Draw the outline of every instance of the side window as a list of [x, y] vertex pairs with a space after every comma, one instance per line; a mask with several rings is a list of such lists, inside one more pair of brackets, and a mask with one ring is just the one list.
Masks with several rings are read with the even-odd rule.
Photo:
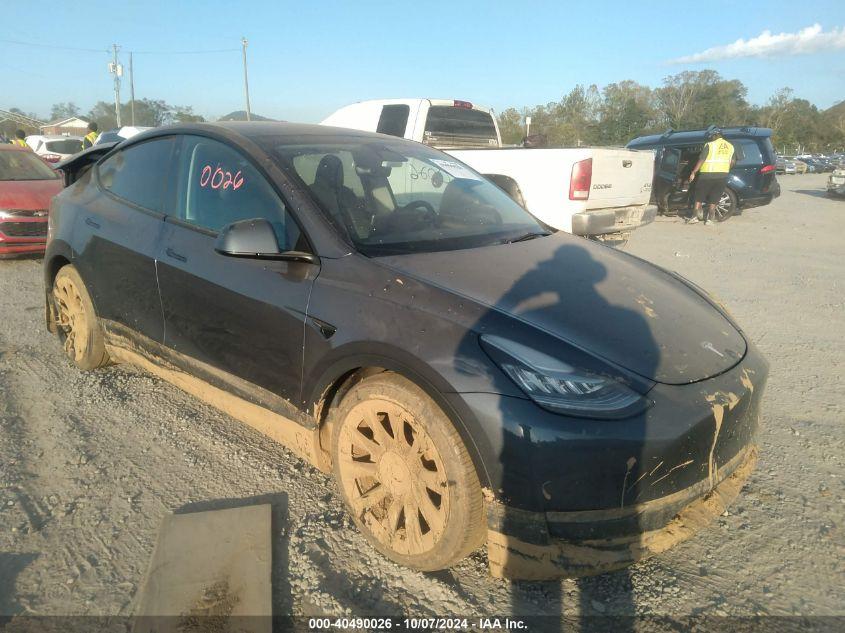
[[400, 104], [394, 105], [387, 105], [383, 107], [377, 127], [377, 132], [403, 138], [405, 134], [410, 109], [408, 105]]
[[297, 224], [267, 180], [241, 153], [219, 141], [197, 136], [185, 136], [179, 162], [178, 217], [185, 222], [213, 231], [219, 231], [227, 225], [242, 220], [262, 218], [273, 224], [280, 250], [307, 250], [307, 243]]
[[166, 188], [172, 154], [175, 143], [173, 136], [152, 140], [129, 146], [113, 155], [99, 165], [98, 170], [100, 184], [108, 191], [130, 202], [152, 211], [161, 212]]

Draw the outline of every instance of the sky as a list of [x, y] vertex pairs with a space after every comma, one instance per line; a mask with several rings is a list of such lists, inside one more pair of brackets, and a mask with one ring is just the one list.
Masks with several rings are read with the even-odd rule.
[[[364, 99], [399, 97], [461, 98], [500, 110], [556, 102], [577, 84], [602, 86], [628, 78], [656, 88], [664, 77], [686, 70], [716, 69], [724, 78], [741, 80], [748, 88], [749, 102], [762, 105], [781, 86], [825, 109], [845, 99], [845, 0], [741, 2], [661, 2], [653, 1], [565, 2], [428, 0], [416, 3], [406, 2], [253, 0], [249, 2], [207, 0], [55, 2], [0, 0], [4, 27], [0, 34], [0, 109], [15, 107], [47, 117], [53, 103], [73, 101], [86, 113], [96, 101], [113, 101], [113, 83], [107, 67], [112, 43], [121, 46], [119, 57], [128, 72], [128, 52], [133, 50], [135, 98], [162, 99], [171, 104], [193, 106], [195, 111], [211, 119], [245, 107], [240, 38], [247, 37], [251, 110], [266, 117], [315, 123], [341, 106]], [[128, 73], [122, 87], [122, 99], [129, 99]]]

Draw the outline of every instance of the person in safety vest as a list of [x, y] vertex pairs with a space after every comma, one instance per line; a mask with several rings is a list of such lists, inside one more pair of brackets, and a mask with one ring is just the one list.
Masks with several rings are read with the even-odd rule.
[[88, 125], [88, 133], [83, 137], [82, 144], [82, 150], [92, 147], [98, 136], [98, 124], [92, 121]]
[[24, 139], [26, 135], [23, 129], [18, 129], [15, 133], [15, 137], [12, 141], [13, 145], [25, 148], [29, 147], [28, 146]]
[[[690, 183], [695, 179], [694, 202], [694, 214], [687, 221], [691, 224], [696, 223], [703, 219], [706, 226], [715, 220], [715, 209], [720, 200], [725, 189], [729, 173], [735, 162], [735, 153], [733, 145], [723, 138], [721, 130], [715, 129], [708, 133], [706, 142], [702, 150], [698, 160], [690, 175]], [[707, 204], [707, 215], [702, 219], [702, 204]]]

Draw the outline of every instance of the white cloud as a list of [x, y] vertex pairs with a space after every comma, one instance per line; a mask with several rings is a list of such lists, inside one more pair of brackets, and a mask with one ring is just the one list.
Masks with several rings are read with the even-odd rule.
[[741, 38], [730, 44], [713, 47], [702, 52], [674, 59], [670, 63], [682, 64], [706, 62], [747, 57], [765, 57], [781, 55], [797, 55], [845, 48], [845, 28], [836, 27], [827, 32], [823, 31], [822, 26], [817, 23], [796, 32], [773, 34], [767, 29], [758, 36], [746, 40]]

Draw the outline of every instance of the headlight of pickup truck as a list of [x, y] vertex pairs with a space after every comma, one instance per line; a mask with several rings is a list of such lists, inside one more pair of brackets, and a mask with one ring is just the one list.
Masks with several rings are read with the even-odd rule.
[[538, 405], [553, 412], [578, 417], [602, 419], [620, 419], [632, 416], [645, 410], [649, 404], [648, 400], [614, 378], [596, 374], [573, 367], [542, 352], [497, 336], [481, 336], [482, 348], [491, 358], [526, 395]]

